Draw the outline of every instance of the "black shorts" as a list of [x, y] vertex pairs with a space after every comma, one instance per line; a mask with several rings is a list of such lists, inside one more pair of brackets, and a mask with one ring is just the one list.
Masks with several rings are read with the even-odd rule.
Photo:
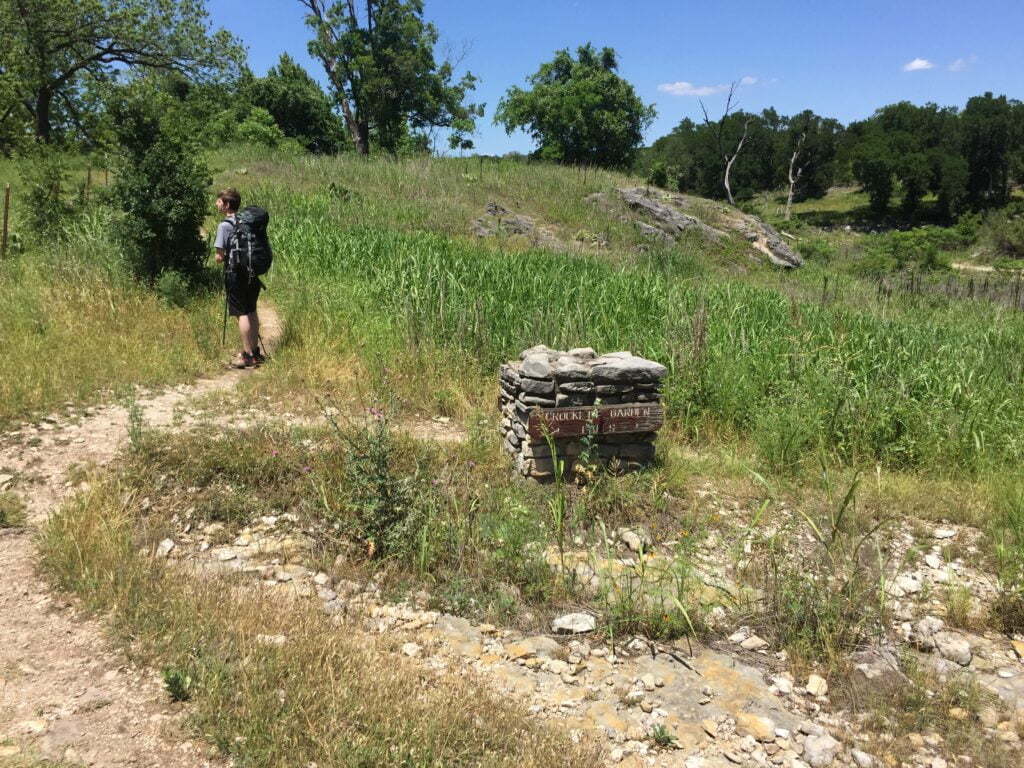
[[257, 303], [262, 284], [258, 278], [249, 279], [249, 275], [244, 272], [240, 273], [233, 270], [225, 270], [225, 285], [228, 314], [233, 317], [250, 314], [256, 312]]

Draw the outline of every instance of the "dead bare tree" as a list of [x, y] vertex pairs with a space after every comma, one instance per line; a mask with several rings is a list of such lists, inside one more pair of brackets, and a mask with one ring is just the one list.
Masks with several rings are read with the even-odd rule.
[[799, 136], [789, 164], [788, 175], [789, 186], [784, 218], [788, 222], [791, 217], [791, 208], [794, 195], [795, 186], [802, 174], [804, 166], [796, 166], [796, 162], [801, 152], [803, 143], [806, 137], [806, 132], [802, 132]]
[[751, 117], [747, 118], [744, 122], [742, 135], [734, 149], [726, 149], [724, 131], [726, 121], [730, 113], [737, 105], [733, 103], [737, 85], [735, 81], [730, 86], [726, 104], [722, 117], [715, 124], [710, 121], [707, 110], [702, 100], [698, 100], [704, 116], [705, 125], [714, 132], [718, 151], [722, 158], [724, 163], [723, 184], [730, 204], [735, 205], [730, 183], [730, 175], [732, 167], [742, 148], [747, 138]]

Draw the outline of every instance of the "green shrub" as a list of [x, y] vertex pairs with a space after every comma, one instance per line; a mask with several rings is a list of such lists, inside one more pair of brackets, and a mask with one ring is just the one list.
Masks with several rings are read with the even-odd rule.
[[113, 200], [125, 214], [117, 229], [122, 248], [134, 273], [152, 284], [164, 270], [173, 270], [190, 279], [198, 276], [206, 257], [206, 245], [198, 234], [208, 209], [209, 175], [191, 138], [180, 135], [169, 98], [161, 94], [132, 91], [110, 107], [121, 151], [113, 192]]
[[990, 213], [985, 219], [980, 232], [980, 237], [987, 248], [997, 256], [1019, 259], [1024, 258], [1024, 203], [1014, 203], [1000, 210]]
[[926, 226], [903, 231], [894, 231], [866, 237], [862, 256], [854, 266], [852, 272], [866, 276], [877, 276], [891, 272], [912, 269], [931, 271], [948, 268], [947, 259], [943, 254], [960, 248], [967, 244], [964, 231], [953, 228]]
[[649, 169], [646, 180], [649, 185], [664, 188], [668, 187], [668, 182], [670, 175], [669, 169], [664, 162], [659, 160], [654, 162]]
[[36, 146], [28, 154], [21, 166], [21, 178], [27, 193], [28, 204], [21, 207], [23, 221], [30, 230], [46, 236], [52, 236], [61, 231], [61, 227], [74, 210], [65, 197], [67, 191], [68, 175], [65, 157], [59, 152], [48, 146]]
[[809, 261], [814, 261], [826, 264], [830, 262], [836, 255], [835, 247], [824, 237], [815, 237], [802, 240], [797, 247], [797, 249], [802, 257]]
[[164, 269], [159, 275], [154, 286], [156, 293], [170, 306], [185, 307], [192, 295], [189, 280], [178, 271], [171, 269]]
[[283, 141], [285, 136], [282, 130], [278, 127], [270, 113], [262, 107], [253, 107], [249, 114], [237, 127], [237, 137], [243, 141], [270, 147], [275, 147]]
[[179, 667], [167, 666], [162, 671], [162, 675], [165, 687], [173, 702], [182, 702], [190, 700], [192, 696], [193, 680], [191, 676]]
[[343, 473], [345, 501], [343, 517], [338, 521], [350, 536], [365, 543], [369, 556], [383, 556], [409, 552], [417, 538], [418, 529], [430, 516], [432, 504], [426, 489], [430, 486], [417, 471], [402, 472], [394, 437], [386, 420], [375, 412], [375, 421], [366, 428], [337, 433], [343, 441], [346, 451]]

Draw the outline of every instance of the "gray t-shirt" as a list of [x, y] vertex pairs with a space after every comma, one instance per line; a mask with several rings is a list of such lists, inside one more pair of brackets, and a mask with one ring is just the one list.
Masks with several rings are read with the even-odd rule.
[[214, 245], [216, 249], [220, 249], [224, 251], [226, 256], [230, 245], [230, 240], [234, 230], [236, 217], [232, 214], [222, 221], [218, 226]]

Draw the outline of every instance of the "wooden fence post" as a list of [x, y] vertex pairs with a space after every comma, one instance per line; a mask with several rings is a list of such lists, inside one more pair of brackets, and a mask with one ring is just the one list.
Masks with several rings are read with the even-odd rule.
[[9, 215], [10, 206], [11, 188], [10, 183], [6, 183], [4, 193], [3, 217], [2, 226], [2, 239], [0, 239], [0, 259], [5, 258], [7, 253], [8, 239]]

